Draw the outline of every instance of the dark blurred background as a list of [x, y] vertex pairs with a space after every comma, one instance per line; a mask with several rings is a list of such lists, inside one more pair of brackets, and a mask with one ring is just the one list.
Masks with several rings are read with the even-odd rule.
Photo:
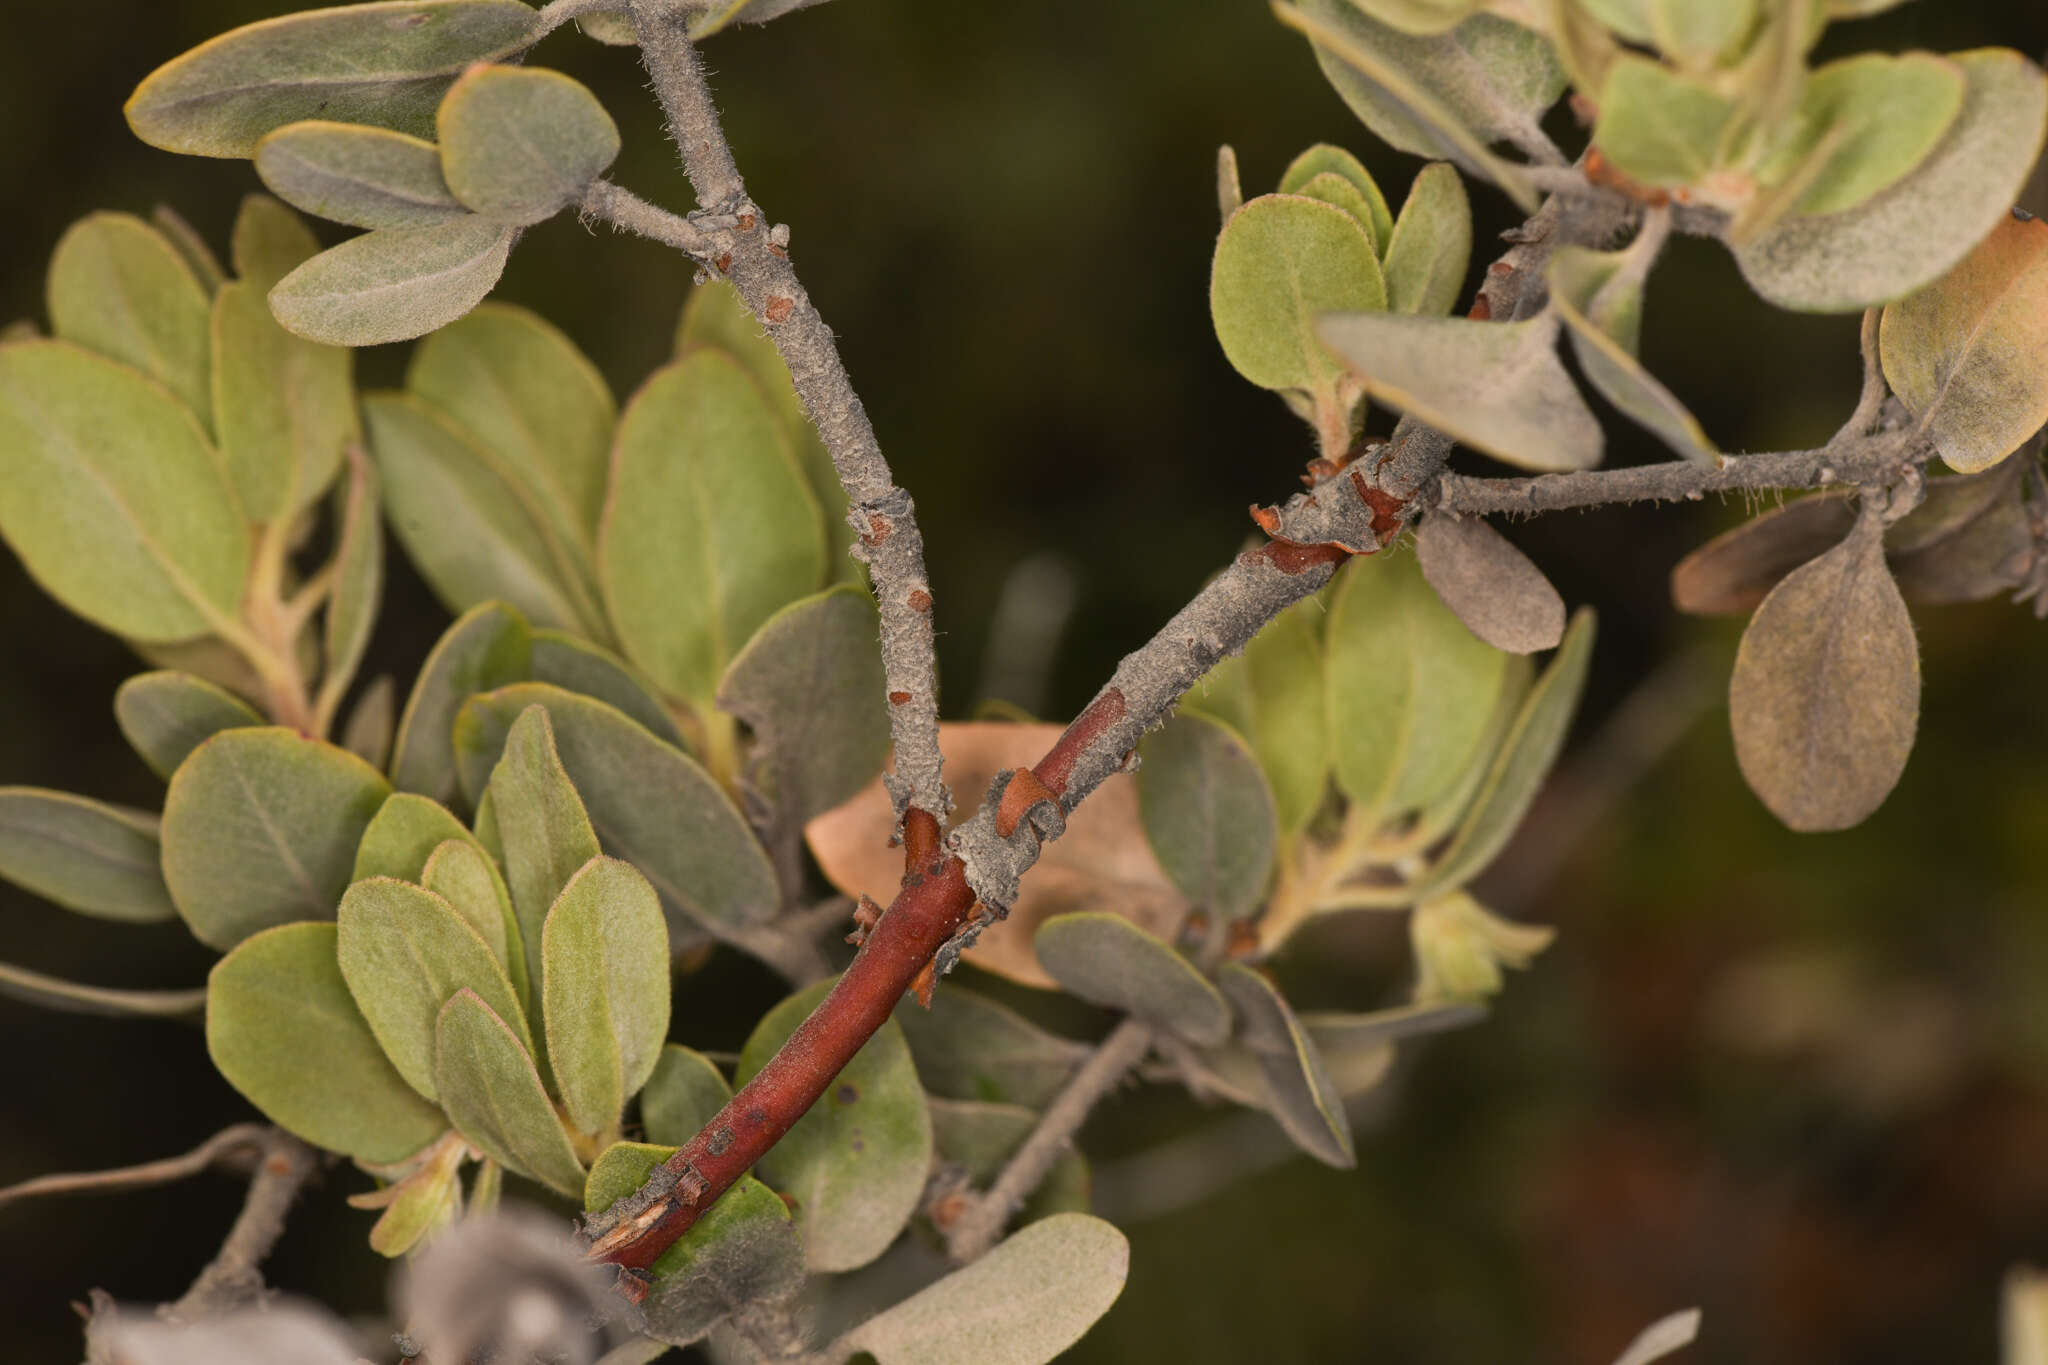
[[[1348, 1175], [1299, 1161], [1134, 1227], [1130, 1287], [1073, 1359], [1604, 1364], [1653, 1316], [1695, 1303], [1707, 1310], [1699, 1363], [1991, 1361], [2001, 1275], [2015, 1262], [2048, 1256], [2048, 638], [2028, 613], [2001, 603], [1917, 612], [1927, 673], [1920, 746], [1898, 791], [1863, 828], [1831, 837], [1787, 834], [1742, 788], [1721, 703], [1739, 625], [1676, 619], [1665, 576], [1683, 552], [1754, 508], [1717, 503], [1552, 517], [1513, 531], [1568, 596], [1603, 614], [1595, 677], [1558, 788], [1487, 889], [1494, 904], [1562, 931], [1482, 1026], [1411, 1050]], [[1216, 144], [1234, 143], [1253, 194], [1314, 140], [1360, 152], [1397, 203], [1418, 164], [1377, 148], [1262, 4], [1071, 0], [1009, 5], [842, 0], [710, 45], [729, 128], [756, 199], [793, 228], [793, 252], [925, 522], [951, 714], [966, 714], [985, 684], [989, 619], [1013, 570], [1074, 584], [1074, 611], [1035, 709], [1066, 715], [1242, 542], [1247, 503], [1284, 497], [1309, 449], [1304, 429], [1224, 364], [1205, 315]], [[246, 163], [173, 158], [131, 138], [119, 105], [152, 66], [231, 26], [280, 12], [278, 0], [79, 0], [16, 9], [1, 47], [1, 319], [41, 314], [42, 264], [64, 225], [89, 210], [171, 204], [218, 244], [254, 176]], [[248, 1110], [208, 1066], [196, 1029], [50, 1014], [0, 1000], [0, 1182], [176, 1153]], [[1818, 443], [1854, 403], [1855, 320], [1789, 316], [1757, 303], [1718, 247], [1680, 240], [1654, 281], [1645, 356], [1730, 451]], [[0, 1355], [23, 1362], [77, 1359], [72, 1301], [98, 1285], [132, 1301], [174, 1298], [219, 1242], [241, 1190], [219, 1174], [152, 1192], [0, 1210]], [[116, 734], [109, 697], [138, 662], [38, 594], [8, 556], [0, 566], [0, 778], [154, 806], [162, 790]], [[663, 357], [690, 270], [664, 251], [558, 220], [528, 234], [498, 292], [560, 322], [625, 394]], [[0, 958], [103, 985], [190, 986], [210, 961], [181, 931], [86, 922], [0, 887]], [[679, 210], [690, 205], [632, 55], [562, 33], [537, 54], [597, 87], [626, 132], [617, 179]], [[359, 1311], [379, 1301], [382, 1274], [337, 1178], [307, 1201], [273, 1264], [277, 1282]], [[1278, 965], [1309, 1006], [1367, 1008], [1399, 997], [1400, 928], [1367, 915], [1323, 926]], [[2048, 10], [2003, 0], [1925, 0], [1831, 34], [1829, 49], [2048, 45]], [[677, 1037], [732, 1048], [778, 988], [747, 962], [720, 958], [679, 999]], [[372, 664], [406, 679], [447, 619], [398, 560]], [[1184, 1099], [1136, 1095], [1108, 1107], [1091, 1140], [1110, 1156], [1188, 1127]], [[1482, 263], [1512, 210], [1475, 188]], [[1661, 457], [1633, 428], [1610, 422], [1615, 463]], [[392, 382], [403, 349], [363, 357], [365, 382]]]

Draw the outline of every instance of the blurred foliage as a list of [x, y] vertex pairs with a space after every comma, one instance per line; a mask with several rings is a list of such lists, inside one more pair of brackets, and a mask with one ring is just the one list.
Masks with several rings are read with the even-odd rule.
[[[1556, 789], [1478, 890], [1488, 903], [1562, 932], [1485, 1024], [1428, 1045], [1359, 1134], [1359, 1170], [1346, 1176], [1301, 1161], [1134, 1227], [1130, 1287], [1074, 1359], [1604, 1361], [1661, 1312], [1695, 1301], [1707, 1310], [1697, 1362], [1990, 1360], [1999, 1281], [2011, 1261], [2048, 1259], [2048, 878], [2039, 691], [2048, 645], [2027, 614], [1996, 602], [1920, 616], [1926, 678], [1920, 752], [1886, 807], [1849, 834], [1787, 834], [1741, 786], [1719, 701], [1736, 627], [1678, 619], [1665, 598], [1669, 566], [1748, 508], [1712, 505], [1566, 516], [1510, 530], [1573, 602], [1596, 605], [1605, 623], [1586, 710]], [[951, 715], [970, 713], [1004, 581], [1034, 551], [1059, 555], [1080, 587], [1044, 695], [1007, 698], [1040, 715], [1069, 713], [1241, 540], [1246, 502], [1272, 500], [1311, 451], [1300, 425], [1231, 373], [1207, 325], [1216, 143], [1234, 143], [1250, 184], [1270, 184], [1295, 149], [1320, 140], [1350, 147], [1384, 184], [1407, 184], [1416, 164], [1375, 144], [1259, 4], [958, 6], [848, 0], [712, 43], [715, 79], [753, 194], [793, 231], [792, 248], [925, 524]], [[223, 29], [277, 12], [268, 0], [87, 0], [19, 15], [0, 59], [12, 135], [0, 148], [8, 231], [0, 320], [41, 312], [42, 264], [63, 227], [86, 210], [170, 203], [216, 241], [254, 178], [245, 162], [200, 163], [143, 148], [121, 122], [120, 103], [142, 73]], [[1, 1064], [0, 1179], [129, 1162], [184, 1148], [246, 1110], [178, 1026], [47, 1014], [0, 1001], [17, 1046]], [[1752, 298], [1720, 248], [1681, 241], [1658, 272], [1642, 357], [1729, 450], [1791, 447], [1824, 439], [1855, 400], [1855, 321], [1779, 314]], [[0, 1215], [12, 1360], [73, 1359], [72, 1301], [97, 1282], [135, 1299], [175, 1297], [232, 1218], [233, 1186], [215, 1177], [101, 1204], [16, 1207]], [[121, 645], [68, 616], [5, 564], [0, 631], [23, 643], [0, 674], [0, 777], [146, 806], [160, 790], [108, 721], [113, 688], [136, 667]], [[499, 293], [560, 323], [620, 391], [666, 357], [690, 272], [666, 252], [553, 221], [531, 234]], [[123, 927], [119, 936], [3, 890], [0, 930], [23, 965], [118, 986], [191, 986], [208, 960], [177, 925]], [[1407, 947], [1398, 921], [1365, 913], [1318, 923], [1280, 965], [1306, 1007], [1391, 1004]], [[1993, 0], [1913, 4], [1831, 33], [1820, 59], [1878, 46], [2048, 48], [2048, 11]], [[562, 37], [548, 58], [598, 90], [623, 125], [622, 182], [677, 209], [688, 204], [631, 53]], [[352, 1308], [378, 1301], [382, 1270], [360, 1251], [360, 1214], [315, 1198], [294, 1218], [274, 1279]], [[729, 954], [679, 998], [674, 1034], [726, 1050], [780, 990], [763, 969]], [[362, 676], [415, 669], [447, 617], [395, 555], [389, 603]], [[1164, 1092], [1106, 1107], [1090, 1131], [1105, 1158], [1215, 1120]], [[1691, 722], [1635, 790], [1603, 790], [1655, 724], [1603, 729], [1614, 716]], [[1497, 193], [1475, 188], [1476, 261], [1516, 214]], [[1662, 457], [1652, 438], [1612, 420], [1610, 463]], [[404, 352], [363, 356], [364, 384], [397, 384]], [[1658, 696], [1635, 691], [1667, 659]]]

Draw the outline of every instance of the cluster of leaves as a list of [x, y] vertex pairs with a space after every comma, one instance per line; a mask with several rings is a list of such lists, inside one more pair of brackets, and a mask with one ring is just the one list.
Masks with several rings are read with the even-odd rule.
[[1529, 167], [1494, 150], [1505, 141], [1542, 163], [1556, 156], [1540, 126], [1545, 112], [1569, 86], [1592, 127], [1592, 148], [1628, 189], [1717, 212], [1717, 228], [1757, 293], [1783, 307], [1820, 311], [1857, 310], [1920, 288], [1951, 268], [2013, 202], [2038, 156], [2048, 117], [2048, 81], [2017, 53], [1995, 48], [1955, 54], [1862, 54], [1810, 69], [1807, 57], [1830, 22], [1878, 12], [1898, 0], [1570, 0], [1535, 6], [1516, 0], [1309, 0], [1281, 16], [1308, 36], [1336, 90], [1379, 137], [1403, 151], [1452, 160], [1533, 210], [1536, 196]]

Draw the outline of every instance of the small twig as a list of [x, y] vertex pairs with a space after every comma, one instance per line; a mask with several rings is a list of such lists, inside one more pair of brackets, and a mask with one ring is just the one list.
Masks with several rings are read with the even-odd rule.
[[540, 9], [535, 34], [536, 40], [569, 22], [593, 13], [620, 12], [629, 9], [629, 0], [551, 0]]
[[598, 180], [592, 184], [580, 206], [582, 214], [606, 221], [615, 227], [674, 248], [702, 264], [708, 265], [717, 258], [717, 244], [712, 237], [686, 218], [653, 205], [627, 189], [605, 180]]
[[0, 963], [0, 993], [38, 1006], [76, 1013], [114, 1017], [136, 1016], [189, 1019], [204, 1012], [207, 992], [205, 987], [182, 990], [133, 990], [92, 986], [72, 982], [9, 964]]
[[1863, 365], [1862, 387], [1856, 407], [1829, 444], [1834, 445], [1869, 434], [1878, 424], [1887, 394], [1887, 386], [1883, 372], [1879, 345], [1881, 309], [1865, 309], [1860, 330], [1860, 347]]
[[252, 1122], [235, 1125], [219, 1132], [186, 1154], [133, 1166], [94, 1172], [52, 1174], [34, 1178], [0, 1189], [0, 1206], [28, 1199], [59, 1195], [111, 1193], [174, 1182], [192, 1177], [236, 1154], [265, 1147], [273, 1130], [266, 1125]]
[[710, 253], [681, 248], [729, 279], [779, 351], [850, 500], [849, 521], [860, 539], [854, 553], [867, 563], [880, 612], [882, 651], [894, 753], [888, 784], [900, 818], [922, 813], [904, 839], [913, 854], [928, 851], [950, 809], [938, 743], [938, 686], [931, 615], [933, 601], [911, 498], [895, 482], [828, 328], [799, 281], [788, 258], [786, 230], [772, 227], [748, 197], [695, 48], [688, 36], [685, 9], [673, 0], [633, 0], [632, 9], [646, 65], [703, 213], [692, 226], [713, 236]]
[[191, 1322], [231, 1311], [259, 1301], [265, 1291], [260, 1268], [282, 1234], [289, 1209], [302, 1187], [319, 1167], [319, 1152], [281, 1129], [270, 1128], [263, 1139], [265, 1148], [242, 1208], [215, 1258], [206, 1266], [183, 1297], [159, 1311], [167, 1320]]
[[992, 1248], [1013, 1216], [1071, 1144], [1096, 1104], [1114, 1090], [1149, 1052], [1155, 1035], [1152, 1026], [1128, 1017], [1115, 1028], [1073, 1074], [986, 1192], [956, 1215], [944, 1231], [949, 1253], [957, 1262], [972, 1262]]
[[1551, 474], [1522, 478], [1475, 478], [1443, 473], [1434, 491], [1416, 499], [1420, 505], [1464, 515], [1527, 514], [1636, 502], [1696, 500], [1708, 493], [1739, 491], [1762, 492], [1885, 482], [1932, 456], [1925, 442], [1912, 434], [1880, 433], [1810, 450], [1724, 457], [1717, 463], [1671, 461], [1636, 467]]

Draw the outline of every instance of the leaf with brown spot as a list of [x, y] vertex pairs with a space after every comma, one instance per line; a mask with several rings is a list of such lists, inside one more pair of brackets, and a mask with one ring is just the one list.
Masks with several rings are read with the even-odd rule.
[[1527, 654], [1555, 647], [1562, 637], [1567, 614], [1561, 597], [1538, 567], [1481, 517], [1455, 518], [1439, 514], [1426, 518], [1417, 534], [1416, 547], [1423, 575], [1447, 607], [1482, 641], [1511, 653]]
[[[1038, 925], [1057, 914], [1090, 911], [1111, 912], [1170, 942], [1189, 908], [1152, 853], [1140, 817], [1135, 777], [1119, 774], [1106, 781], [1089, 799], [1086, 817], [1072, 821], [1065, 836], [1045, 845], [1040, 860], [1024, 880], [1021, 898], [1004, 920], [990, 926], [965, 956], [967, 962], [1024, 984], [1051, 989], [1057, 985], [1038, 963], [1031, 944]], [[903, 875], [903, 852], [889, 846], [896, 822], [891, 800], [878, 779], [845, 804], [814, 819], [806, 828], [807, 841], [827, 878], [847, 896], [868, 895], [885, 905], [894, 899]], [[961, 802], [957, 821], [965, 823], [998, 770], [1027, 768], [1044, 755], [1063, 731], [1054, 724], [953, 723], [940, 726], [940, 743], [949, 783]]]
[[1792, 573], [1767, 596], [1744, 634], [1731, 681], [1730, 706], [1737, 760], [1745, 777], [1764, 803], [1790, 827], [1806, 832], [1853, 827], [1876, 809], [1899, 779], [1913, 742], [1921, 683], [1912, 620], [1884, 559], [1880, 522], [1868, 511], [1843, 543]]

